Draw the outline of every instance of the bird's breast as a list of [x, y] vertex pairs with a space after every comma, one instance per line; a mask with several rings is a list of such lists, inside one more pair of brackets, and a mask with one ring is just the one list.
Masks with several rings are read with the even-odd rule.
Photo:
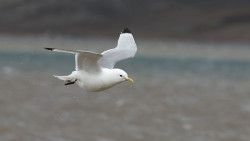
[[102, 75], [93, 75], [87, 74], [89, 75], [80, 75], [79, 80], [77, 80], [78, 82], [77, 81], [78, 86], [88, 91], [96, 92], [105, 90], [106, 89], [110, 88], [117, 84], [117, 83], [107, 80], [104, 76], [103, 78]]

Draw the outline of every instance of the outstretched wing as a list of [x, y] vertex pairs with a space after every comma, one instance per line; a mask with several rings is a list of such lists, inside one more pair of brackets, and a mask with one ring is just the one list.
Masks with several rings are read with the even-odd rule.
[[116, 48], [110, 49], [102, 53], [103, 57], [99, 60], [99, 65], [102, 67], [112, 69], [115, 65], [119, 61], [134, 57], [136, 53], [137, 49], [137, 47], [132, 34], [131, 33], [128, 28], [125, 28], [121, 33], [119, 38], [118, 40], [118, 44]]
[[84, 51], [78, 50], [67, 50], [61, 49], [49, 48], [45, 48], [45, 49], [58, 52], [70, 53], [75, 54], [75, 69], [77, 70], [81, 70], [85, 71], [89, 73], [96, 73], [100, 72], [101, 69], [98, 63], [98, 61], [101, 57], [102, 59], [102, 55], [97, 53]]

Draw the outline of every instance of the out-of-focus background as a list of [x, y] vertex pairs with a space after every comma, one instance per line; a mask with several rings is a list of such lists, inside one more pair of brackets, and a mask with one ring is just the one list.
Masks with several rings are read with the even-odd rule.
[[[109, 1], [93, 0], [1, 0], [0, 4], [0, 140], [7, 141], [126, 141], [218, 141], [250, 141], [250, 41], [250, 2], [246, 0], [211, 0], [207, 1], [203, 0], [113, 0]], [[138, 47], [138, 52], [135, 58], [121, 62], [116, 66], [123, 69], [134, 79], [135, 83], [123, 83], [103, 92], [95, 93], [87, 92], [76, 86], [64, 86], [63, 82], [52, 77], [52, 75], [68, 75], [74, 68], [74, 55], [45, 51], [44, 47], [87, 50], [99, 52], [115, 47], [120, 33], [124, 27], [130, 27]]]

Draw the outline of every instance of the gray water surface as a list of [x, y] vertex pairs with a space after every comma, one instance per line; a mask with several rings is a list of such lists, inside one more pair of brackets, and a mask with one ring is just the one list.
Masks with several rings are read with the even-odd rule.
[[[182, 58], [180, 57], [159, 57], [137, 56], [134, 58], [130, 59], [119, 62], [115, 67], [121, 68], [133, 75], [143, 75], [157, 77], [165, 77], [178, 75], [182, 75], [202, 77], [208, 77], [228, 79], [233, 79], [231, 80], [240, 79], [250, 79], [250, 60], [241, 60], [219, 59], [212, 59], [189, 57]], [[69, 54], [51, 53], [50, 52], [46, 53], [19, 52], [0, 52], [0, 61], [1, 71], [7, 73], [10, 71], [18, 73], [35, 73], [39, 72], [67, 74], [74, 70], [74, 55]]]

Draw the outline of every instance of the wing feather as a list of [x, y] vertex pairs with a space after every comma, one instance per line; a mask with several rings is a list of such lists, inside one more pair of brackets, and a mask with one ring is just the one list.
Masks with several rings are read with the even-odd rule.
[[87, 51], [77, 50], [67, 50], [63, 49], [49, 48], [45, 48], [45, 49], [58, 52], [68, 53], [75, 54], [75, 69], [77, 70], [81, 70], [85, 71], [89, 73], [95, 73], [100, 72], [101, 69], [98, 63], [99, 59], [102, 58], [102, 55], [97, 53]]
[[123, 60], [134, 57], [136, 53], [137, 49], [137, 47], [132, 34], [130, 33], [121, 33], [119, 38], [118, 41], [117, 47], [112, 49], [107, 50], [102, 53], [103, 57], [99, 60], [99, 64], [101, 67], [108, 68], [112, 69], [114, 67], [116, 63], [122, 60]]

